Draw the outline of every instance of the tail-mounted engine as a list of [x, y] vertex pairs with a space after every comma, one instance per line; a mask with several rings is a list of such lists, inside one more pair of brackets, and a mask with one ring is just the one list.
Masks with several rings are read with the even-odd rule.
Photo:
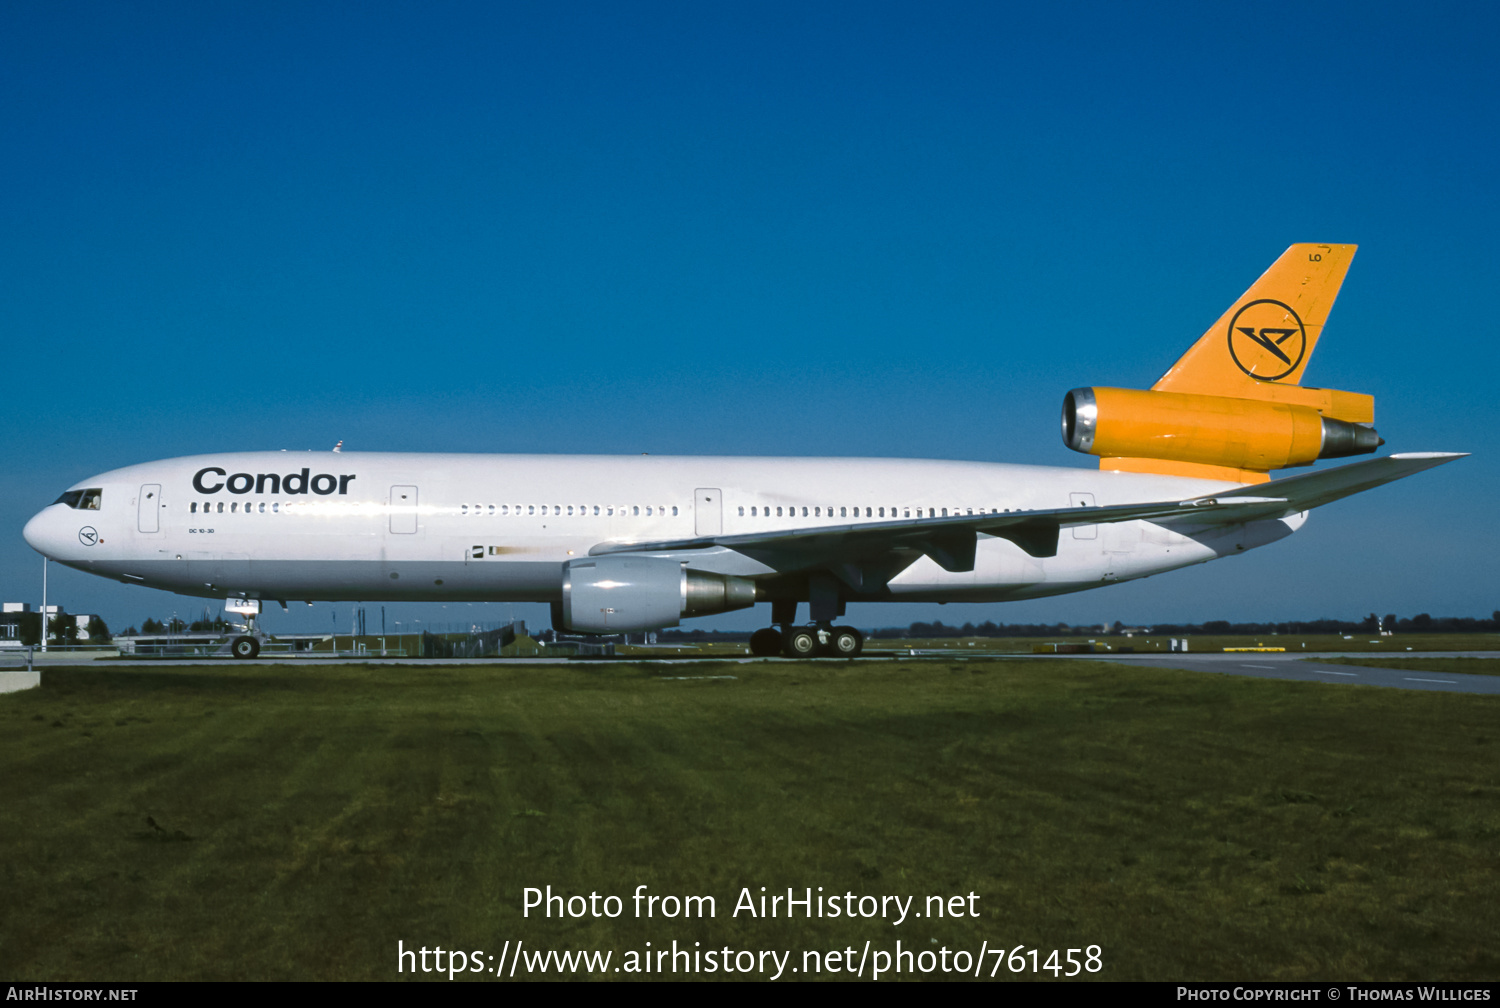
[[1063, 440], [1070, 449], [1096, 456], [1167, 460], [1262, 472], [1310, 464], [1315, 460], [1371, 453], [1383, 442], [1373, 428], [1373, 398], [1362, 394], [1289, 386], [1277, 390], [1284, 398], [1304, 401], [1266, 401], [1197, 394], [1107, 388], [1077, 388], [1066, 395], [1062, 417]]
[[755, 583], [745, 578], [690, 569], [670, 558], [627, 556], [606, 556], [569, 561], [564, 568], [561, 602], [553, 605], [553, 627], [561, 631], [590, 634], [612, 634], [678, 626], [681, 618], [709, 615], [750, 607], [757, 601]]

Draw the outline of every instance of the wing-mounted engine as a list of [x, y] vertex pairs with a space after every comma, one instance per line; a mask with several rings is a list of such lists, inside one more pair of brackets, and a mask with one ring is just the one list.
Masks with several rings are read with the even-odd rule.
[[1070, 449], [1108, 459], [1152, 459], [1230, 468], [1264, 474], [1270, 470], [1311, 464], [1315, 460], [1371, 453], [1383, 442], [1373, 427], [1373, 398], [1362, 394], [1294, 386], [1276, 386], [1279, 401], [1184, 393], [1107, 388], [1077, 388], [1066, 395], [1062, 415], [1063, 440]]
[[589, 634], [613, 634], [677, 626], [682, 618], [710, 615], [750, 607], [756, 603], [756, 583], [746, 578], [689, 569], [676, 559], [635, 556], [603, 556], [569, 561], [564, 568], [562, 600], [553, 606], [553, 624], [560, 631]]

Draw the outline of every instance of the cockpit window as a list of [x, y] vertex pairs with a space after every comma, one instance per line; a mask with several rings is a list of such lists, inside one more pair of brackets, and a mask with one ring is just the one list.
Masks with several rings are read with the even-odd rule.
[[72, 490], [63, 493], [54, 503], [64, 504], [73, 509], [88, 510], [99, 510], [102, 502], [102, 488], [89, 488]]

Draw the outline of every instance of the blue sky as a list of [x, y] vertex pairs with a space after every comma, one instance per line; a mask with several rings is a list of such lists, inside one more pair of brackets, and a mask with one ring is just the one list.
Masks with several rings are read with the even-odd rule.
[[[1008, 606], [855, 607], [851, 622], [1154, 622], [1418, 613], [1481, 615], [1499, 607], [1491, 501], [1497, 498], [1495, 252], [1500, 74], [1490, 52], [1500, 14], [1484, 4], [533, 3], [62, 3], [8, 4], [0, 14], [3, 223], [0, 276], [8, 380], [0, 401], [11, 486], [0, 503], [0, 595], [38, 601], [41, 561], [20, 539], [23, 522], [73, 481], [128, 463], [215, 450], [346, 447], [351, 450], [913, 456], [1090, 466], [1060, 444], [1057, 415], [1065, 391], [1089, 384], [1147, 387], [1289, 243], [1348, 242], [1362, 246], [1305, 380], [1374, 394], [1386, 451], [1469, 450], [1474, 457], [1319, 511], [1297, 536], [1244, 557], [1097, 592]], [[120, 626], [202, 607], [202, 601], [112, 584], [53, 566], [52, 599]], [[388, 620], [542, 619], [542, 606], [387, 606]], [[349, 606], [321, 606], [268, 620], [271, 630], [348, 626]], [[696, 625], [753, 627], [758, 617], [741, 613]]]

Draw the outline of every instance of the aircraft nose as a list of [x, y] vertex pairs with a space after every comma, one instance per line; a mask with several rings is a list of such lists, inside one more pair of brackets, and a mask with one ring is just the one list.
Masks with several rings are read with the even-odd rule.
[[33, 516], [24, 527], [23, 536], [27, 543], [38, 552], [47, 557], [54, 559], [58, 557], [60, 544], [57, 521], [53, 515], [48, 512], [54, 510], [49, 507]]

